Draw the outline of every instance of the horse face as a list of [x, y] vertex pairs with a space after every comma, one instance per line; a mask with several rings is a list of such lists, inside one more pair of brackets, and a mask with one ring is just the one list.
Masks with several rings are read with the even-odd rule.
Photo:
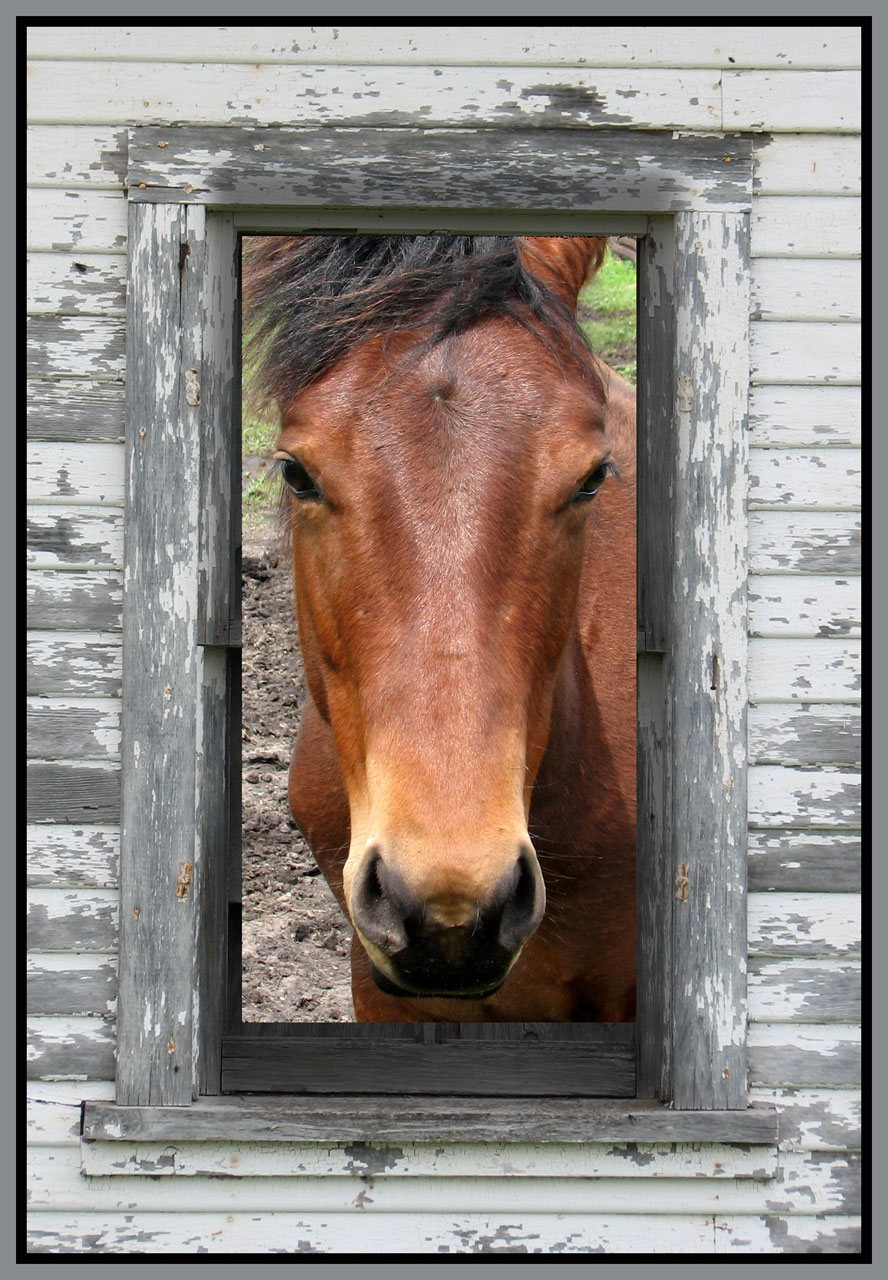
[[432, 347], [418, 333], [364, 343], [285, 409], [278, 451], [291, 492], [297, 610], [308, 685], [320, 712], [332, 728], [349, 803], [352, 838], [343, 878], [348, 909], [380, 985], [389, 992], [477, 997], [496, 991], [544, 914], [546, 890], [526, 825], [532, 785], [545, 749], [555, 688], [571, 632], [584, 552], [595, 512], [594, 490], [605, 480], [609, 449], [603, 426], [603, 405], [579, 367], [572, 373], [534, 336], [508, 320], [490, 320]]

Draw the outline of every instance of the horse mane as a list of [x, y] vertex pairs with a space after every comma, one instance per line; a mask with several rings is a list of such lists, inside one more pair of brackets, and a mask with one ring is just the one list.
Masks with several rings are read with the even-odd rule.
[[329, 370], [355, 346], [373, 336], [426, 327], [430, 345], [463, 332], [487, 317], [509, 317], [533, 333], [562, 360], [580, 368], [603, 397], [604, 391], [585, 337], [572, 311], [545, 280], [530, 273], [522, 260], [519, 238], [433, 234], [408, 236], [322, 235], [248, 237], [244, 239], [243, 272], [245, 359], [253, 401], [286, 404]]

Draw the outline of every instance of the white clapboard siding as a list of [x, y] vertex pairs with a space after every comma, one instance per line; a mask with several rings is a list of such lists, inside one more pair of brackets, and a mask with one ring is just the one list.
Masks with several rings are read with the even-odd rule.
[[829, 510], [859, 510], [862, 502], [862, 460], [860, 450], [834, 448], [820, 452], [810, 449], [790, 449], [752, 447], [750, 451], [749, 503], [751, 507], [822, 508]]
[[123, 316], [125, 312], [125, 283], [126, 263], [123, 255], [91, 254], [80, 258], [76, 253], [29, 253], [27, 260], [27, 305], [29, 314], [48, 313], [70, 315]]
[[859, 636], [861, 632], [861, 578], [852, 576], [832, 577], [821, 575], [790, 576], [753, 574], [748, 579], [749, 634], [755, 636], [813, 637], [818, 636]]
[[363, 1211], [335, 1214], [288, 1212], [256, 1214], [133, 1212], [34, 1212], [29, 1218], [28, 1247], [30, 1253], [87, 1252], [93, 1253], [146, 1252], [153, 1254], [206, 1252], [211, 1255], [281, 1252], [340, 1253], [346, 1240], [350, 1251], [362, 1254], [481, 1254], [511, 1258], [516, 1254], [711, 1254], [860, 1252], [862, 1219], [857, 1215], [793, 1215], [788, 1222], [776, 1213], [732, 1216], [651, 1215], [637, 1211], [618, 1215], [523, 1213], [518, 1222], [514, 1214], [453, 1214], [433, 1212], [370, 1214]]
[[113, 889], [118, 885], [120, 840], [119, 827], [93, 825], [79, 826], [59, 824], [28, 824], [26, 835], [27, 858], [26, 877], [29, 885], [50, 886], [57, 889], [64, 887], [91, 887]]
[[769, 829], [751, 828], [747, 834], [749, 890], [766, 894], [777, 892], [833, 892], [859, 893], [861, 884], [862, 843], [860, 831], [852, 828], [838, 828], [819, 830], [809, 828]]
[[61, 505], [35, 505], [27, 507], [27, 563], [30, 568], [123, 568], [123, 514], [120, 509]]
[[861, 1083], [861, 1030], [859, 1026], [837, 1024], [753, 1023], [748, 1028], [748, 1063], [750, 1083], [754, 1085], [859, 1088]]
[[117, 890], [91, 887], [55, 887], [37, 886], [29, 889], [27, 907], [28, 949], [44, 952], [88, 952], [114, 954], [117, 946], [119, 895]]
[[35, 443], [27, 445], [26, 497], [29, 504], [39, 503], [123, 507], [124, 451], [121, 445], [101, 443]]
[[854, 513], [842, 512], [754, 510], [749, 513], [749, 561], [752, 574], [855, 573], [861, 571], [861, 517]]
[[777, 448], [815, 446], [820, 450], [829, 447], [859, 446], [861, 442], [862, 410], [860, 387], [847, 386], [753, 386], [750, 391], [749, 423], [751, 444], [755, 446]]
[[861, 903], [858, 895], [839, 893], [750, 893], [748, 899], [748, 945], [750, 956], [769, 956], [798, 958], [808, 956], [859, 956], [861, 947]]
[[853, 135], [833, 135], [777, 134], [756, 147], [753, 181], [755, 195], [860, 195], [862, 180], [861, 138]]
[[749, 697], [752, 702], [861, 702], [861, 641], [827, 638], [810, 640], [753, 638], [749, 642]]
[[791, 196], [759, 196], [753, 203], [750, 224], [750, 245], [752, 257], [845, 258], [859, 256], [861, 249], [861, 203], [858, 197]]
[[779, 959], [754, 957], [749, 961], [748, 984], [748, 1007], [750, 1019], [758, 1022], [852, 1023], [859, 1022], [861, 1017], [861, 966], [859, 961], [827, 958], [805, 959]]
[[127, 130], [112, 126], [74, 126], [57, 124], [29, 126], [26, 132], [26, 161], [27, 183], [29, 187], [56, 187], [68, 190], [84, 187], [118, 189], [124, 186], [127, 161]]
[[119, 759], [122, 703], [119, 699], [65, 699], [44, 697], [27, 699], [26, 722], [26, 749], [29, 757], [45, 759]]
[[774, 1106], [779, 1110], [779, 1149], [784, 1150], [852, 1150], [860, 1147], [862, 1135], [861, 1115], [862, 1100], [860, 1091], [843, 1089], [784, 1089], [755, 1086], [749, 1090], [750, 1103]]
[[27, 1035], [26, 1058], [28, 1079], [35, 1080], [113, 1080], [115, 1073], [115, 1027], [112, 1019], [94, 1016], [28, 1016], [27, 1021]]
[[748, 769], [748, 808], [750, 825], [758, 827], [808, 827], [861, 826], [861, 771], [851, 768], [805, 768], [777, 765], [754, 765]]
[[[422, 1212], [430, 1204], [448, 1213], [513, 1213], [521, 1219], [537, 1213], [570, 1214], [632, 1214], [637, 1210], [640, 1187], [626, 1178], [586, 1177], [421, 1176], [374, 1176], [371, 1192], [357, 1176], [231, 1177], [218, 1181], [200, 1177], [186, 1181], [186, 1190], [179, 1179], [134, 1174], [126, 1178], [95, 1176], [90, 1188], [94, 1209], [180, 1212], [186, 1195], [190, 1212], [286, 1212], [297, 1204], [302, 1212], [346, 1213], [358, 1206], [366, 1209], [367, 1215]], [[644, 1178], [644, 1211], [659, 1214], [764, 1214], [771, 1207], [768, 1201], [780, 1196], [783, 1213], [840, 1212], [859, 1207], [859, 1158], [852, 1154], [786, 1153], [780, 1178]], [[82, 1176], [72, 1149], [43, 1147], [33, 1152], [28, 1171], [29, 1205], [35, 1210], [75, 1210], [83, 1204]]]
[[127, 204], [123, 191], [73, 189], [33, 188], [27, 194], [26, 248], [30, 251], [62, 251], [80, 255], [92, 253], [106, 254], [115, 253], [126, 255]]
[[26, 1118], [28, 1148], [42, 1146], [59, 1147], [68, 1146], [76, 1149], [79, 1155], [81, 1110], [81, 1101], [113, 1101], [114, 1093], [113, 1085], [106, 1082], [44, 1082], [32, 1081], [27, 1083], [26, 1098]]
[[123, 574], [119, 571], [68, 571], [61, 573], [50, 570], [35, 570], [26, 572], [27, 624], [37, 630], [59, 630], [68, 631], [79, 627], [99, 631], [119, 631], [121, 627], [121, 615], [123, 595]]
[[770, 132], [807, 132], [828, 133], [860, 131], [862, 115], [862, 89], [860, 76], [853, 72], [833, 70], [819, 72], [748, 70], [739, 72], [727, 71], [723, 74], [724, 109], [723, 128], [762, 130]]
[[817, 765], [832, 764], [860, 764], [862, 757], [861, 709], [855, 706], [806, 703], [750, 705], [748, 713], [748, 747], [750, 763]]
[[862, 339], [860, 325], [850, 323], [830, 323], [765, 321], [752, 323], [750, 338], [750, 371], [753, 384], [859, 384], [861, 377]]
[[859, 259], [825, 259], [759, 258], [753, 260], [751, 272], [751, 301], [753, 318], [766, 321], [859, 321], [861, 317], [861, 263]]
[[26, 979], [26, 996], [27, 1012], [32, 1015], [99, 1016], [114, 1016], [116, 1012], [117, 986], [117, 960], [115, 956], [90, 954], [32, 953], [28, 955]]
[[684, 28], [661, 25], [509, 25], [491, 27], [450, 25], [397, 27], [363, 26], [199, 26], [67, 27], [37, 26], [28, 29], [26, 46], [29, 59], [68, 59], [242, 63], [430, 65], [593, 65], [597, 67], [694, 67], [807, 69], [857, 68], [862, 57], [860, 29], [849, 26], [811, 29], [774, 25], [705, 25], [695, 29], [692, 40]]
[[89, 697], [119, 695], [121, 684], [121, 637], [112, 633], [45, 631], [34, 630], [27, 634], [26, 689], [29, 694]]
[[123, 318], [75, 316], [36, 315], [28, 317], [27, 372], [31, 378], [86, 377], [123, 378], [125, 365], [125, 326]]
[[[260, 72], [255, 65], [152, 62], [104, 63], [92, 73], [79, 61], [53, 60], [29, 64], [27, 115], [29, 123], [124, 124], [174, 124], [186, 118], [191, 125], [257, 124], [376, 125], [470, 126], [481, 125], [713, 129], [722, 126], [721, 75], [707, 68], [682, 70], [639, 68], [628, 91], [624, 70], [527, 66], [464, 67], [446, 74], [431, 66], [266, 65]], [[799, 72], [812, 94], [828, 72]]]
[[124, 430], [124, 408], [125, 388], [122, 382], [94, 380], [79, 377], [71, 380], [34, 380], [27, 384], [27, 435], [29, 440], [44, 440], [97, 442], [102, 441], [122, 441]]

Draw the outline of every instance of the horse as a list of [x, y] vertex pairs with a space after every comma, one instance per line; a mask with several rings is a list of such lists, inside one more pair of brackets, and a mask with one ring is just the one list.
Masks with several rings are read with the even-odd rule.
[[577, 293], [604, 260], [605, 237], [338, 236], [252, 237], [243, 246], [245, 346], [260, 396], [278, 405], [280, 433], [275, 454], [292, 544], [296, 618], [307, 682], [306, 704], [290, 764], [288, 799], [293, 816], [354, 931], [351, 959], [354, 1008], [357, 1021], [632, 1021], [635, 1015], [635, 404], [633, 388], [593, 355], [576, 321]]

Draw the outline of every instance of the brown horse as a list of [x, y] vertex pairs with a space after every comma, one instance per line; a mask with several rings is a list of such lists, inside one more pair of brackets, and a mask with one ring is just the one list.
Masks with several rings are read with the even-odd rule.
[[258, 238], [245, 245], [245, 315], [260, 385], [281, 411], [278, 452], [292, 532], [297, 616], [309, 692], [290, 767], [289, 804], [339, 902], [353, 923], [352, 980], [356, 1016], [363, 1021], [626, 1021], [635, 1017], [635, 409], [633, 389], [591, 355], [574, 320], [578, 291], [604, 257], [601, 238], [337, 237]]

